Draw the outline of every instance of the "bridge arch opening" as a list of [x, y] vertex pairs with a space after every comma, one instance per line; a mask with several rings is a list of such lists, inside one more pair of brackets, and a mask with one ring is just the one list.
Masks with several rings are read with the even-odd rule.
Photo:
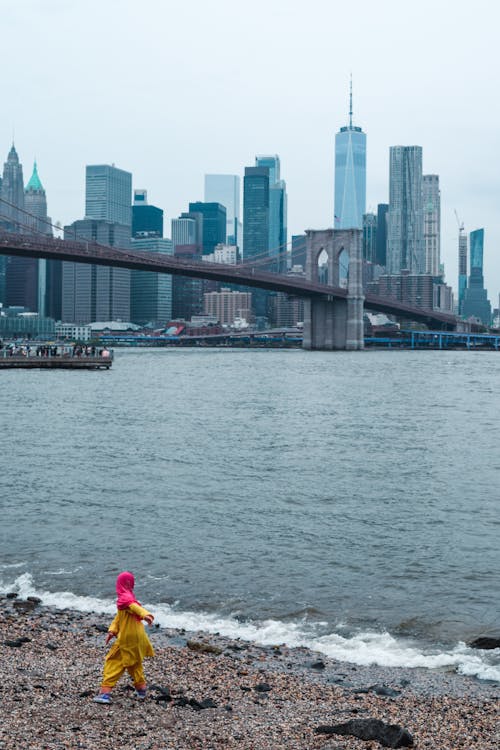
[[328, 284], [330, 275], [329, 270], [329, 255], [327, 251], [322, 247], [319, 252], [317, 258], [317, 280], [321, 283]]
[[338, 271], [339, 275], [338, 282], [340, 287], [346, 288], [348, 287], [349, 273], [349, 253], [343, 246], [339, 251], [337, 258], [338, 258]]

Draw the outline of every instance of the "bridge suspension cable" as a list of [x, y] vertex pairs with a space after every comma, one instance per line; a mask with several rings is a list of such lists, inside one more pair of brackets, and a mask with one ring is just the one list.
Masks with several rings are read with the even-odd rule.
[[[39, 228], [41, 224], [51, 228], [52, 230], [61, 231], [61, 226], [50, 221], [42, 218], [23, 208], [19, 207], [6, 199], [0, 197], [0, 203], [13, 209], [19, 214], [33, 220], [33, 223], [26, 221], [24, 222], [4, 212], [0, 212], [0, 218], [17, 226], [28, 231], [30, 233], [44, 237], [49, 236]], [[248, 268], [262, 266], [273, 263], [279, 260], [284, 259], [288, 256], [288, 248], [291, 244], [291, 241], [268, 250], [252, 256], [246, 262], [244, 258], [241, 263], [237, 264], [239, 268]], [[89, 238], [80, 234], [75, 229], [72, 233], [72, 239], [76, 241], [88, 242]], [[281, 251], [276, 253], [277, 249]]]

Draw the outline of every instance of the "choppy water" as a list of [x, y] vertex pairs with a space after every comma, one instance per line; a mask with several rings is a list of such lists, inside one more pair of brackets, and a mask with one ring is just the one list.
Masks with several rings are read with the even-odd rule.
[[153, 607], [161, 624], [218, 631], [265, 642], [309, 645], [331, 655], [356, 662], [433, 667], [454, 664], [465, 673], [500, 680], [500, 655], [469, 650], [464, 643], [474, 636], [500, 630], [499, 572], [500, 440], [499, 357], [498, 353], [422, 352], [310, 353], [298, 351], [180, 350], [118, 350], [111, 372], [11, 371], [0, 372], [2, 426], [0, 448], [1, 518], [0, 589], [41, 594], [46, 604], [112, 611], [114, 574], [124, 568], [135, 571], [139, 598]]

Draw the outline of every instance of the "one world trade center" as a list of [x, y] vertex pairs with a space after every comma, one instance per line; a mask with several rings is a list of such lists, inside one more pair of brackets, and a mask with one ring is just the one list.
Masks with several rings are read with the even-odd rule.
[[350, 93], [349, 126], [341, 127], [335, 138], [335, 177], [334, 200], [334, 229], [362, 229], [366, 203], [366, 135], [361, 128], [352, 125], [352, 82], [351, 80]]

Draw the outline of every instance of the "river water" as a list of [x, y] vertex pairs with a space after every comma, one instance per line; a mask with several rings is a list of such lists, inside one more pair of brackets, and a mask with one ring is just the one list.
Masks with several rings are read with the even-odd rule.
[[128, 568], [136, 574], [136, 594], [155, 611], [160, 624], [212, 631], [273, 644], [308, 645], [336, 658], [362, 663], [433, 667], [455, 665], [460, 672], [500, 680], [499, 652], [473, 651], [465, 645], [472, 637], [500, 632], [499, 573], [500, 439], [499, 354], [495, 352], [409, 352], [315, 353], [292, 350], [155, 349], [118, 351], [111, 371], [2, 371], [0, 397], [2, 421], [0, 460], [1, 508], [0, 590], [40, 595], [47, 605], [112, 612], [115, 573]]

